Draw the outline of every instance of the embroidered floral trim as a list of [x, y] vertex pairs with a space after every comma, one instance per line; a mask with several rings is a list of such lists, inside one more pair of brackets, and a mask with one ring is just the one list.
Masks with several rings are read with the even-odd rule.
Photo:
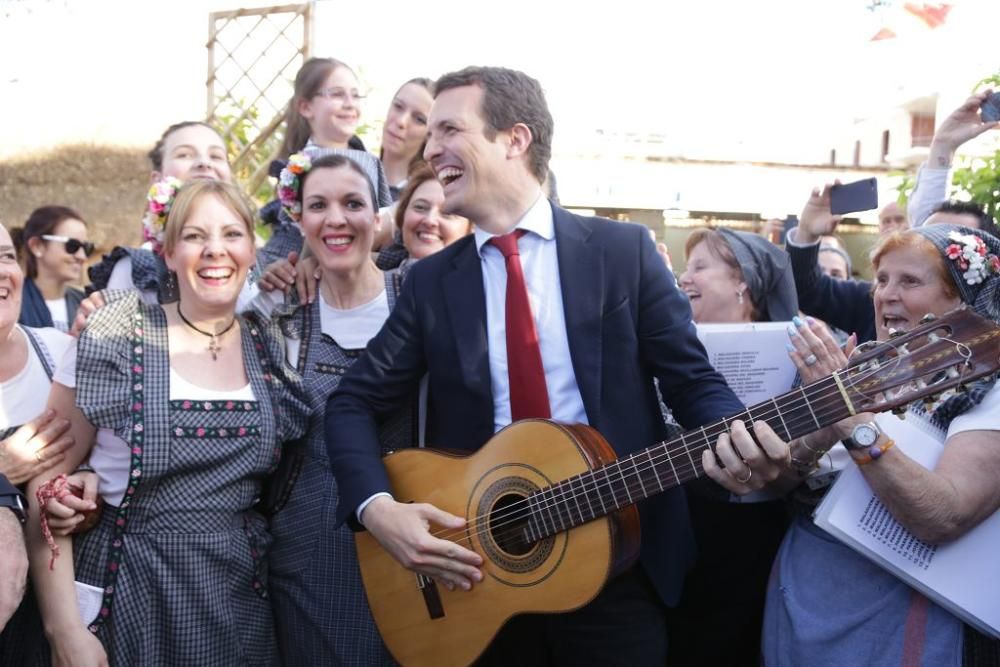
[[987, 246], [979, 236], [952, 231], [947, 237], [955, 242], [951, 244], [944, 250], [947, 258], [955, 263], [963, 273], [963, 278], [968, 285], [975, 285], [981, 283], [991, 275], [1000, 273], [1000, 258], [996, 255], [988, 254]]
[[215, 411], [246, 412], [258, 412], [260, 408], [256, 401], [211, 400], [207, 401], [185, 400], [171, 400], [169, 403], [171, 409], [182, 411], [207, 412]]
[[132, 417], [132, 427], [130, 431], [130, 479], [114, 521], [108, 555], [104, 594], [98, 617], [88, 627], [90, 632], [95, 633], [110, 615], [114, 596], [116, 580], [123, 558], [123, 545], [125, 528], [131, 502], [141, 481], [144, 439], [143, 386], [144, 360], [144, 328], [142, 311], [137, 311], [134, 316], [132, 361], [132, 392], [130, 409]]
[[308, 153], [295, 153], [289, 157], [287, 165], [280, 173], [278, 185], [278, 196], [284, 210], [292, 220], [299, 221], [302, 209], [299, 195], [301, 187], [302, 176], [311, 169], [311, 158]]
[[180, 438], [184, 437], [212, 439], [213, 438], [228, 438], [237, 437], [256, 436], [260, 435], [261, 431], [260, 427], [256, 425], [248, 426], [212, 427], [174, 427], [173, 432], [174, 436]]

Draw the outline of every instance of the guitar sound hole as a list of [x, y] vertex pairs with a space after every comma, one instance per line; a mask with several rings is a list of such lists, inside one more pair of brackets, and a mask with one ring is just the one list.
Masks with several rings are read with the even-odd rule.
[[516, 556], [521, 556], [528, 553], [534, 546], [526, 537], [529, 515], [528, 507], [524, 496], [513, 494], [505, 494], [497, 498], [490, 512], [489, 529], [494, 542], [503, 552]]

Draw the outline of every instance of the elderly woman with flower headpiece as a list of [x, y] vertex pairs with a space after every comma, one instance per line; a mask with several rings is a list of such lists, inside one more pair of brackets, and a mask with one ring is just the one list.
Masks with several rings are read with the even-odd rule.
[[[731, 498], [715, 484], [694, 482], [685, 487], [699, 554], [695, 567], [686, 580], [681, 602], [673, 612], [677, 630], [671, 637], [670, 664], [756, 664], [767, 576], [774, 556], [788, 523], [784, 503], [777, 495], [763, 493], [751, 498]], [[787, 255], [762, 236], [723, 228], [694, 230], [685, 243], [686, 269], [678, 278], [679, 287], [688, 295], [694, 320], [697, 324], [789, 321], [798, 314], [795, 288]]]
[[[958, 665], [971, 656], [999, 655], [980, 652], [985, 637], [965, 628], [958, 618], [814, 525], [808, 517], [818, 499], [817, 484], [809, 483], [792, 493], [802, 509], [781, 545], [769, 587], [763, 638], [764, 664], [894, 665], [903, 664]], [[911, 406], [904, 419], [927, 433], [938, 433], [945, 446], [934, 469], [927, 469], [908, 456], [904, 442], [895, 443], [885, 431], [893, 432], [894, 415], [859, 414], [792, 443], [790, 459], [795, 465], [782, 484], [811, 471], [825, 451], [839, 441], [848, 449], [842, 464], [855, 466], [890, 513], [913, 537], [933, 546], [959, 539], [1000, 508], [1000, 390], [995, 375], [974, 383], [966, 393], [947, 392], [928, 410]], [[873, 297], [878, 341], [887, 341], [892, 332], [914, 329], [927, 314], [940, 316], [962, 305], [995, 322], [1000, 322], [1000, 240], [979, 231], [948, 225], [934, 225], [885, 236], [872, 252], [874, 280]], [[791, 353], [806, 383], [812, 382], [844, 366], [847, 360], [820, 322], [803, 323], [789, 333], [796, 351]], [[729, 484], [726, 474], [710, 463], [705, 470], [721, 483]]]
[[[286, 215], [296, 221], [319, 268], [318, 298], [301, 304], [295, 293], [263, 292], [253, 302], [261, 312], [278, 320], [285, 334], [287, 359], [302, 374], [314, 412], [305, 438], [288, 447], [267, 499], [275, 542], [271, 557], [269, 588], [274, 605], [281, 657], [285, 664], [393, 664], [372, 619], [362, 587], [351, 529], [336, 524], [337, 485], [330, 466], [324, 435], [324, 406], [345, 372], [362, 355], [369, 340], [380, 330], [399, 294], [401, 273], [377, 269], [371, 253], [376, 230], [378, 174], [370, 161], [355, 161], [354, 152], [330, 149], [292, 155], [280, 179], [279, 195]], [[414, 439], [410, 409], [382, 425], [383, 446], [392, 449], [410, 446]]]
[[52, 536], [38, 514], [38, 505], [63, 492], [64, 479], [43, 473], [30, 482], [29, 492], [37, 497], [28, 524], [33, 576], [54, 664], [273, 665], [277, 658], [271, 606], [266, 593], [267, 555], [270, 539], [262, 516], [255, 511], [265, 478], [277, 467], [281, 443], [301, 435], [309, 414], [298, 376], [285, 366], [280, 334], [267, 321], [236, 315], [236, 302], [254, 259], [253, 212], [236, 187], [219, 180], [193, 180], [163, 202], [168, 212], [162, 239], [164, 260], [179, 297], [168, 305], [146, 304], [135, 291], [96, 311], [57, 370], [48, 404], [70, 421], [74, 445], [53, 473], [68, 472], [89, 455], [106, 506], [97, 526], [73, 539]]

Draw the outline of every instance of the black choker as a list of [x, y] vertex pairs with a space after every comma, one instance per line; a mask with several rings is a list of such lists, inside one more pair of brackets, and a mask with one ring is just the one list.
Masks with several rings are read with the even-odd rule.
[[182, 312], [178, 302], [177, 311], [179, 316], [185, 325], [197, 332], [210, 338], [208, 349], [212, 356], [213, 361], [217, 360], [217, 353], [221, 350], [221, 346], [218, 341], [218, 337], [222, 336], [232, 329], [236, 322], [236, 317], [221, 331], [216, 333], [204, 331], [196, 326], [185, 317]]

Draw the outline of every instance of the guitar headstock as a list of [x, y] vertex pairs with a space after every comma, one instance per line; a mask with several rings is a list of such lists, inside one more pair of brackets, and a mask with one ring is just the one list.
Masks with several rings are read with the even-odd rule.
[[950, 389], [963, 386], [1000, 369], [1000, 327], [963, 306], [937, 319], [932, 319], [912, 330], [893, 337], [887, 342], [859, 347], [846, 368], [838, 373], [844, 389], [856, 412], [879, 412], [903, 407], [916, 400], [933, 398]]

